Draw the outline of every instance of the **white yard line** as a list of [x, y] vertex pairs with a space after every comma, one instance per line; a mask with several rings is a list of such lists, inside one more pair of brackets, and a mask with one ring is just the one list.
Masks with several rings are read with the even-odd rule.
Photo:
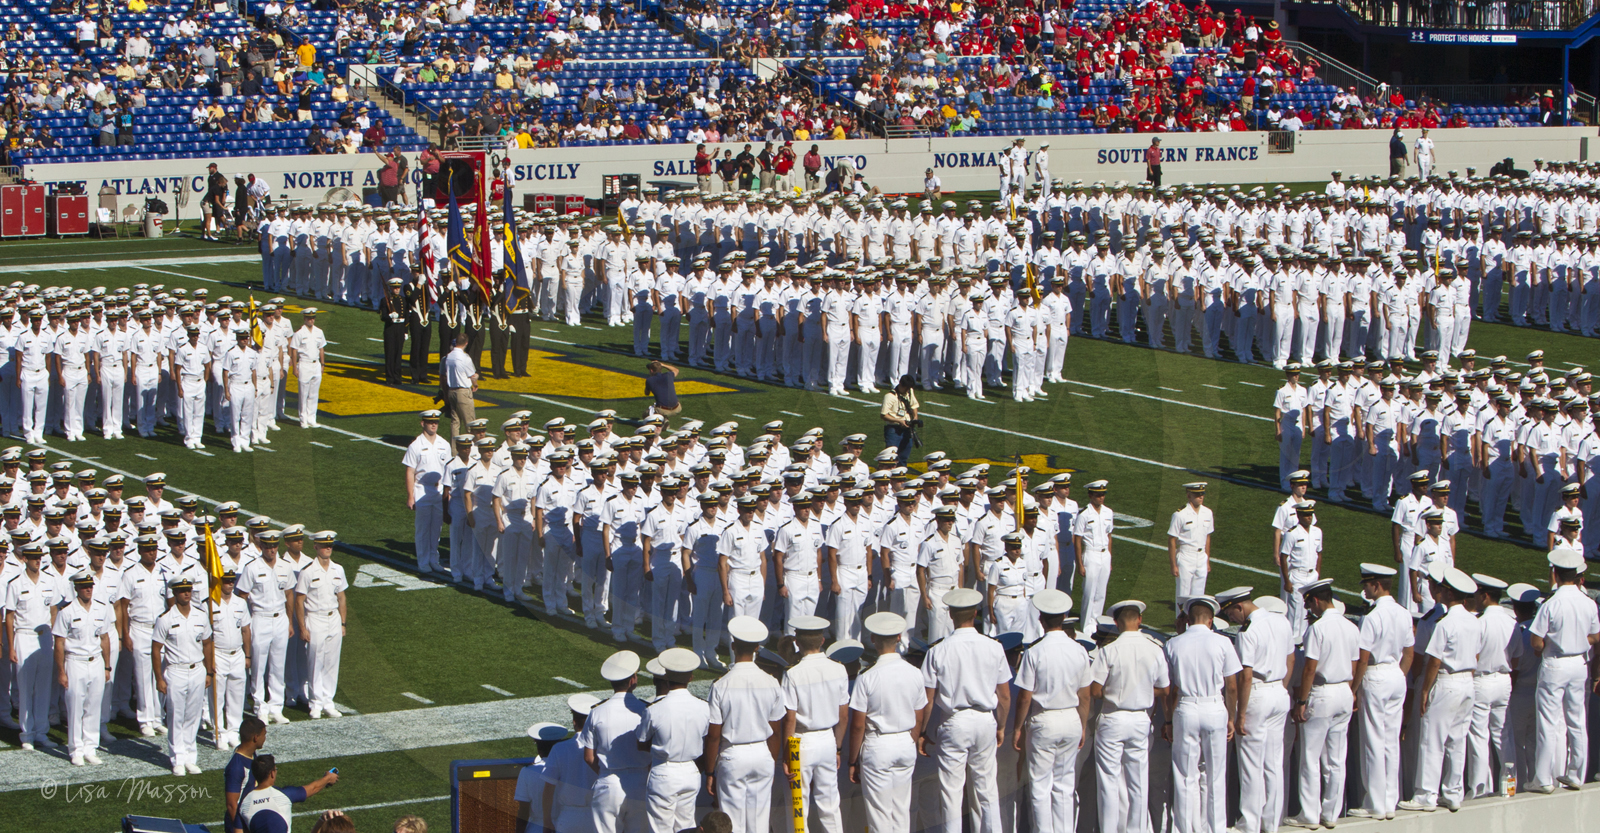
[[401, 696], [411, 699], [424, 705], [431, 705], [435, 702], [431, 700], [410, 692], [401, 692]]
[[1240, 384], [1252, 387], [1259, 388], [1264, 388], [1267, 386], [1247, 381], [1241, 381]]
[[506, 690], [489, 684], [482, 684], [481, 687], [489, 691], [500, 695], [504, 697], [511, 697], [515, 695], [511, 692]]
[[309, 441], [309, 444], [315, 446], [331, 450], [332, 446], [322, 443], [315, 441]]
[[584, 684], [559, 675], [552, 678], [553, 679], [576, 688], [583, 689], [589, 688]]
[[797, 413], [792, 411], [784, 410], [780, 410], [779, 413], [790, 416], [800, 418], [804, 418], [805, 414]]
[[[1087, 387], [1104, 392], [1119, 393], [1139, 398], [1229, 415], [1242, 417], [1250, 419], [1271, 422], [1271, 418], [1259, 415], [1225, 409], [1148, 394], [1125, 388], [1116, 388], [1068, 379], [1066, 383]], [[1171, 388], [1161, 388], [1165, 390], [1176, 390]]]
[[1180, 389], [1163, 386], [1158, 386], [1159, 389], [1177, 393], [1184, 392]]
[[135, 456], [148, 460], [153, 461], [158, 461], [158, 458], [140, 452], [136, 452]]
[[830, 406], [830, 410], [841, 413], [844, 413], [848, 414], [853, 412], [846, 409], [843, 409]]
[[1086, 398], [1097, 398], [1091, 394], [1087, 394], [1075, 391], [1071, 391], [1070, 393], [1075, 396]]
[[[185, 258], [153, 258], [52, 263], [26, 263], [6, 267], [6, 272], [56, 272], [102, 270], [113, 268], [140, 268], [149, 271], [161, 271], [147, 268], [153, 266], [181, 266], [189, 264], [202, 264], [260, 262], [259, 254], [240, 255], [215, 255]], [[175, 273], [166, 272], [173, 275], [216, 283], [224, 282]]]
[[216, 456], [211, 452], [201, 449], [195, 449], [195, 453], [208, 457], [212, 457]]
[[1202, 383], [1203, 386], [1218, 390], [1229, 390], [1224, 386], [1213, 385], [1208, 383]]

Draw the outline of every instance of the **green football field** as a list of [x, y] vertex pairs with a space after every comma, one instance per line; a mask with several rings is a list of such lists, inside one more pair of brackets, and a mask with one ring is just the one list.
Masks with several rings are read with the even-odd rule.
[[[302, 430], [291, 420], [252, 455], [234, 455], [226, 438], [207, 434], [204, 453], [186, 450], [170, 425], [153, 439], [48, 441], [52, 455], [107, 475], [165, 471], [171, 491], [241, 502], [248, 512], [341, 534], [339, 558], [354, 583], [337, 700], [356, 714], [312, 723], [303, 710], [290, 710], [294, 725], [272, 728], [267, 750], [281, 756], [284, 782], [302, 783], [337, 765], [344, 780], [303, 809], [350, 808], [360, 830], [379, 830], [404, 811], [420, 814], [437, 830], [449, 829], [449, 760], [526, 756], [532, 748], [521, 732], [536, 719], [564, 718], [561, 697], [602, 686], [598, 664], [616, 648], [609, 636], [523, 606], [415, 577], [411, 519], [402, 492], [401, 450], [418, 430], [416, 412], [431, 405], [431, 390], [382, 385], [380, 325], [372, 312], [323, 307], [330, 366], [322, 388], [322, 429]], [[1182, 483], [1205, 479], [1218, 520], [1210, 589], [1252, 583], [1260, 593], [1276, 592], [1268, 524], [1278, 502], [1271, 404], [1282, 375], [1270, 369], [1076, 337], [1068, 349], [1067, 384], [1047, 386], [1048, 401], [975, 403], [953, 394], [924, 394], [925, 451], [944, 450], [963, 468], [980, 460], [1007, 467], [1019, 458], [1038, 472], [1072, 471], [1078, 484], [1105, 477], [1112, 484], [1107, 504], [1121, 514], [1109, 598], [1145, 598], [1153, 626], [1170, 626], [1172, 586], [1164, 533], [1167, 517], [1183, 503]], [[205, 776], [164, 777], [164, 751], [119, 720], [117, 747], [102, 768], [72, 768], [61, 756], [16, 750], [17, 732], [0, 730], [0, 806], [19, 826], [108, 832], [131, 812], [209, 823], [221, 819], [221, 752], [201, 750]], [[232, 260], [254, 249], [169, 239], [0, 243], [0, 266], [9, 281], [80, 287], [162, 284], [265, 300], [257, 262]], [[486, 380], [477, 409], [494, 426], [516, 409], [576, 420], [605, 407], [636, 418], [646, 406], [630, 329], [597, 328], [591, 319], [580, 327], [534, 323], [529, 379]], [[680, 380], [687, 418], [740, 421], [745, 443], [767, 419], [786, 419], [788, 436], [822, 425], [830, 443], [847, 432], [867, 432], [870, 455], [882, 447], [878, 402], [785, 389], [685, 368]], [[1359, 504], [1320, 505], [1318, 518], [1327, 535], [1324, 573], [1353, 591], [1358, 561], [1390, 559], [1388, 519]], [[1477, 324], [1470, 342], [1480, 355], [1521, 357], [1536, 346], [1544, 348], [1554, 369], [1590, 362], [1596, 344], [1580, 337]], [[1541, 555], [1524, 543], [1491, 541], [1468, 534], [1459, 543], [1461, 567], [1511, 580], [1541, 580], [1547, 573]]]

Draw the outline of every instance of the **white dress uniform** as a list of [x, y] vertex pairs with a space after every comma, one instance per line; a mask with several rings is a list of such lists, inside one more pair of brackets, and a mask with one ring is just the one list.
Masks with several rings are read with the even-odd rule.
[[52, 629], [55, 639], [63, 642], [66, 664], [65, 712], [68, 754], [75, 762], [94, 752], [98, 745], [102, 698], [110, 669], [110, 659], [105, 654], [106, 645], [101, 641], [114, 631], [114, 615], [110, 606], [92, 598], [87, 606], [75, 599], [56, 611]]
[[1288, 586], [1284, 588], [1285, 600], [1289, 609], [1288, 615], [1293, 631], [1299, 640], [1305, 629], [1306, 619], [1306, 609], [1301, 591], [1305, 586], [1318, 580], [1318, 568], [1323, 541], [1322, 530], [1313, 522], [1309, 527], [1298, 524], [1284, 533], [1280, 547], [1280, 557], [1285, 561]]
[[546, 786], [554, 787], [554, 795], [549, 811], [555, 829], [567, 833], [595, 833], [590, 812], [593, 786], [596, 779], [595, 771], [586, 763], [583, 752], [576, 736], [554, 746], [546, 759], [544, 781]]
[[1359, 629], [1358, 648], [1370, 654], [1358, 694], [1361, 735], [1361, 764], [1366, 796], [1363, 807], [1375, 818], [1385, 818], [1393, 814], [1400, 799], [1401, 733], [1405, 713], [1406, 677], [1400, 666], [1406, 650], [1414, 645], [1415, 637], [1411, 615], [1390, 595], [1380, 597], [1365, 616]]
[[1228, 712], [1223, 696], [1226, 679], [1239, 673], [1242, 667], [1231, 641], [1204, 625], [1191, 624], [1185, 631], [1167, 642], [1165, 646], [1172, 684], [1177, 688], [1177, 704], [1171, 717], [1172, 724], [1173, 810], [1174, 830], [1180, 833], [1221, 833], [1226, 827]]
[[996, 765], [996, 720], [994, 712], [998, 707], [997, 688], [1010, 682], [1013, 676], [1001, 644], [970, 627], [962, 627], [929, 649], [922, 665], [924, 687], [934, 692], [932, 717], [934, 753], [939, 772], [939, 793], [944, 833], [961, 833], [963, 818], [960, 808], [969, 787], [979, 832], [993, 833], [1001, 827]]
[[926, 571], [926, 595], [932, 607], [927, 610], [927, 642], [932, 643], [949, 635], [954, 629], [948, 607], [944, 602], [944, 595], [959, 584], [964, 562], [964, 545], [954, 526], [949, 535], [941, 538], [936, 529], [932, 530], [918, 547], [917, 567]]
[[1306, 717], [1299, 730], [1299, 772], [1300, 822], [1333, 824], [1340, 817], [1344, 799], [1348, 728], [1354, 701], [1350, 683], [1359, 649], [1359, 629], [1344, 616], [1330, 610], [1306, 629], [1302, 651], [1304, 659], [1318, 662], [1313, 688], [1304, 703]]
[[570, 477], [559, 479], [553, 476], [541, 483], [535, 499], [535, 508], [541, 513], [543, 520], [542, 529], [535, 530], [542, 538], [543, 561], [542, 566], [542, 587], [547, 615], [553, 615], [560, 609], [566, 609], [574, 576], [575, 541], [572, 526], [572, 512], [578, 491], [578, 484]]
[[1284, 763], [1285, 724], [1288, 716], [1290, 700], [1285, 684], [1293, 639], [1288, 619], [1282, 614], [1259, 608], [1250, 614], [1248, 626], [1240, 630], [1236, 641], [1241, 667], [1250, 669], [1250, 693], [1236, 742], [1237, 763], [1240, 795], [1238, 829], [1243, 833], [1257, 833], [1279, 829], [1285, 810]]
[[830, 833], [842, 833], [838, 773], [839, 746], [837, 739], [842, 738], [841, 711], [849, 704], [851, 696], [848, 674], [844, 666], [821, 653], [804, 655], [785, 674], [781, 686], [785, 709], [795, 713], [795, 734], [800, 740], [800, 765], [801, 794], [806, 802], [805, 817], [809, 826]]
[[231, 595], [214, 605], [210, 618], [212, 626], [215, 675], [213, 680], [214, 706], [210, 718], [215, 730], [219, 748], [226, 748], [230, 742], [237, 744], [239, 727], [242, 720], [247, 681], [247, 667], [244, 640], [244, 629], [252, 624], [247, 602], [237, 595]]
[[866, 730], [859, 759], [856, 764], [870, 830], [896, 831], [909, 830], [912, 776], [918, 753], [910, 733], [916, 726], [917, 714], [928, 702], [921, 672], [897, 653], [880, 656], [874, 665], [858, 677], [850, 696], [850, 710], [866, 715]]
[[153, 642], [163, 646], [162, 662], [168, 709], [168, 754], [173, 767], [198, 767], [197, 735], [204, 708], [207, 671], [205, 664], [205, 643], [213, 637], [208, 615], [201, 605], [192, 605], [187, 615], [174, 605], [157, 619], [153, 632]]
[[295, 585], [293, 568], [279, 555], [269, 564], [265, 557], [250, 559], [242, 566], [235, 591], [247, 598], [251, 617], [253, 667], [251, 677], [251, 687], [256, 714], [264, 720], [283, 712], [286, 678], [286, 661], [290, 629], [286, 602], [288, 593]]
[[1205, 595], [1205, 584], [1209, 574], [1208, 539], [1215, 529], [1214, 515], [1211, 509], [1203, 505], [1197, 508], [1187, 504], [1172, 514], [1167, 535], [1177, 541], [1177, 555], [1178, 575], [1176, 579], [1175, 599], [1181, 604], [1183, 600]]
[[1539, 669], [1536, 695], [1537, 725], [1536, 757], [1532, 782], [1536, 788], [1552, 787], [1559, 779], [1569, 779], [1581, 785], [1587, 773], [1586, 671], [1591, 637], [1600, 633], [1600, 619], [1594, 602], [1578, 586], [1569, 584], [1558, 588], [1545, 600], [1529, 629], [1531, 634], [1545, 641]]
[[652, 753], [639, 749], [637, 737], [646, 709], [645, 704], [630, 692], [616, 692], [608, 699], [595, 707], [577, 738], [580, 748], [594, 751], [598, 773], [593, 785], [593, 800], [589, 807], [595, 833], [609, 833], [643, 831], [646, 825], [645, 788]]
[[258, 377], [260, 372], [258, 352], [250, 347], [241, 348], [237, 344], [224, 355], [224, 367], [227, 374], [228, 388], [227, 393], [232, 416], [231, 433], [233, 449], [237, 452], [248, 450], [256, 428], [256, 405]]
[[296, 365], [298, 396], [298, 417], [301, 428], [319, 428], [318, 405], [323, 373], [322, 352], [327, 343], [324, 331], [308, 322], [292, 334], [288, 346]]
[[1458, 807], [1463, 798], [1466, 743], [1473, 705], [1473, 677], [1482, 643], [1482, 623], [1460, 603], [1451, 605], [1435, 627], [1423, 651], [1428, 657], [1441, 661], [1438, 675], [1432, 688], [1427, 711], [1422, 715], [1419, 759], [1413, 801], [1428, 808], [1442, 802], [1447, 807]]
[[348, 588], [344, 567], [330, 559], [325, 566], [320, 558], [312, 559], [300, 571], [296, 586], [303, 610], [304, 631], [300, 636], [307, 642], [308, 658], [309, 709], [313, 716], [323, 712], [333, 712], [335, 708], [333, 699], [337, 688], [344, 627], [339, 610], [339, 598]]
[[1094, 736], [1094, 749], [1100, 829], [1144, 833], [1151, 830], [1147, 799], [1149, 746], [1151, 734], [1150, 708], [1155, 704], [1155, 689], [1169, 686], [1169, 666], [1159, 643], [1147, 634], [1126, 631], [1094, 653], [1091, 666], [1092, 680], [1102, 686], [1102, 711]]
[[732, 604], [728, 612], [729, 617], [745, 616], [760, 617], [765, 593], [763, 570], [765, 550], [767, 543], [764, 531], [754, 520], [747, 525], [735, 520], [723, 529], [717, 549], [719, 556], [728, 560], [727, 582]]
[[12, 344], [12, 350], [16, 355], [21, 393], [21, 434], [26, 441], [36, 444], [41, 444], [45, 427], [50, 385], [48, 360], [54, 340], [53, 334], [42, 328], [37, 333], [30, 327], [25, 327]]
[[870, 521], [859, 513], [853, 517], [848, 511], [829, 525], [823, 541], [831, 554], [835, 578], [841, 590], [834, 596], [834, 639], [862, 639], [861, 611], [867, 600], [866, 593], [869, 570], [869, 550], [876, 539], [870, 530]]
[[[532, 509], [536, 496], [535, 471], [525, 464], [520, 466], [513, 465], [499, 472], [491, 492], [491, 497], [501, 500], [501, 509], [505, 522], [505, 530], [499, 534], [492, 545], [503, 586], [503, 598], [507, 601], [514, 601], [531, 578], [531, 563], [534, 544], [534, 529], [532, 523]], [[490, 520], [491, 529], [498, 529], [496, 521]]]
[[163, 707], [156, 689], [150, 647], [155, 621], [165, 609], [166, 587], [158, 564], [147, 568], [140, 562], [134, 562], [122, 575], [119, 595], [122, 603], [127, 605], [128, 638], [132, 643], [131, 663], [132, 679], [138, 705], [136, 717], [141, 729], [162, 724]]
[[1517, 634], [1517, 622], [1509, 610], [1497, 604], [1488, 607], [1478, 616], [1483, 628], [1483, 640], [1473, 678], [1473, 706], [1467, 749], [1466, 796], [1473, 798], [1500, 792], [1500, 778], [1490, 761], [1498, 761], [1504, 766], [1515, 759], [1509, 740], [1506, 721], [1512, 689], [1510, 647]]
[[1080, 706], [1079, 693], [1092, 683], [1090, 658], [1084, 647], [1061, 630], [1052, 630], [1028, 647], [1022, 656], [1015, 677], [1015, 687], [1032, 693], [1029, 715], [1018, 715], [1025, 721], [1028, 797], [1035, 829], [1041, 833], [1072, 833], [1077, 830], [1077, 760], [1084, 729], [1078, 710]]
[[677, 637], [684, 576], [681, 554], [685, 546], [685, 532], [690, 518], [689, 509], [682, 501], [675, 501], [671, 507], [662, 502], [650, 509], [641, 526], [640, 534], [650, 542], [650, 552], [646, 553], [650, 566], [650, 616], [653, 646], [658, 654], [672, 647]]
[[690, 630], [692, 650], [710, 667], [717, 667], [716, 650], [723, 640], [726, 617], [721, 579], [719, 569], [719, 552], [721, 537], [726, 525], [721, 517], [714, 516], [708, 520], [703, 513], [688, 524], [684, 532], [683, 546], [689, 561], [689, 578], [693, 584], [690, 617]]
[[450, 459], [453, 455], [450, 442], [437, 433], [430, 439], [425, 432], [417, 436], [408, 447], [401, 464], [414, 470], [414, 482], [411, 496], [414, 506], [414, 541], [418, 570], [425, 572], [439, 566], [438, 546], [443, 524], [443, 497], [444, 475]]
[[796, 617], [811, 616], [816, 613], [820, 592], [821, 549], [824, 543], [824, 531], [821, 522], [813, 518], [802, 521], [796, 517], [778, 529], [773, 545], [774, 553], [782, 553], [783, 574], [780, 579], [785, 593], [785, 633], [792, 635], [794, 631], [793, 622]]
[[94, 334], [91, 348], [98, 358], [99, 382], [101, 389], [102, 414], [101, 427], [103, 437], [107, 439], [121, 439], [124, 426], [124, 403], [126, 376], [126, 355], [129, 333], [110, 325]]
[[610, 599], [611, 627], [613, 638], [620, 643], [630, 637], [639, 618], [643, 579], [644, 553], [640, 547], [639, 530], [648, 510], [645, 500], [637, 494], [631, 499], [622, 492], [610, 496], [601, 513], [601, 521], [608, 533], [612, 566], [610, 581]]
[[769, 828], [773, 786], [777, 765], [766, 741], [774, 732], [773, 725], [784, 717], [783, 695], [778, 681], [751, 662], [736, 662], [726, 675], [712, 684], [708, 701], [710, 724], [721, 726], [721, 745], [715, 764], [718, 808], [732, 817], [734, 833], [761, 833]]
[[205, 414], [206, 380], [206, 365], [210, 358], [209, 350], [197, 341], [193, 346], [185, 341], [172, 352], [173, 360], [184, 389], [180, 402], [179, 426], [187, 446], [192, 448], [201, 444]]
[[22, 742], [49, 746], [48, 734], [54, 678], [54, 641], [52, 637], [53, 616], [57, 606], [68, 598], [69, 589], [51, 572], [42, 570], [37, 580], [31, 578], [20, 568], [6, 582], [1, 609], [16, 622], [8, 660], [14, 664], [16, 695]]
[[710, 718], [709, 705], [685, 688], [677, 688], [656, 700], [648, 706], [636, 731], [636, 742], [650, 744], [650, 767], [645, 788], [646, 810], [651, 833], [672, 833], [693, 828], [695, 824], [695, 806], [703, 781], [697, 762], [702, 755]]
[[1081, 540], [1079, 557], [1083, 572], [1083, 588], [1080, 609], [1082, 622], [1097, 622], [1104, 607], [1106, 590], [1111, 568], [1110, 537], [1113, 527], [1113, 511], [1107, 506], [1103, 505], [1097, 509], [1091, 504], [1085, 504], [1074, 519], [1073, 535]]

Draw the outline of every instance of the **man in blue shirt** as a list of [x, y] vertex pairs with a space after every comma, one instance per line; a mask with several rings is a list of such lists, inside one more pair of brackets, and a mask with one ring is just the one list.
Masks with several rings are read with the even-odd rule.
[[265, 742], [266, 724], [257, 717], [252, 715], [242, 718], [240, 725], [241, 744], [235, 749], [224, 771], [225, 785], [225, 808], [224, 833], [234, 833], [243, 829], [237, 818], [239, 805], [242, 798], [257, 786], [251, 770], [256, 755]]
[[240, 804], [239, 817], [242, 829], [250, 833], [289, 833], [291, 827], [292, 805], [303, 801], [338, 781], [338, 774], [331, 770], [322, 777], [303, 787], [289, 787], [281, 789], [276, 787], [277, 771], [274, 756], [267, 754], [257, 754], [251, 767], [256, 786]]

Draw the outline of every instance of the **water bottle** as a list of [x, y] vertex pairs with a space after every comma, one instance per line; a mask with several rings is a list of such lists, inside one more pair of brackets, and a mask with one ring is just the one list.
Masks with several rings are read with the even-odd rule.
[[1502, 763], [1502, 782], [1504, 795], [1509, 798], [1515, 796], [1516, 792], [1516, 777], [1514, 768], [1511, 763]]

